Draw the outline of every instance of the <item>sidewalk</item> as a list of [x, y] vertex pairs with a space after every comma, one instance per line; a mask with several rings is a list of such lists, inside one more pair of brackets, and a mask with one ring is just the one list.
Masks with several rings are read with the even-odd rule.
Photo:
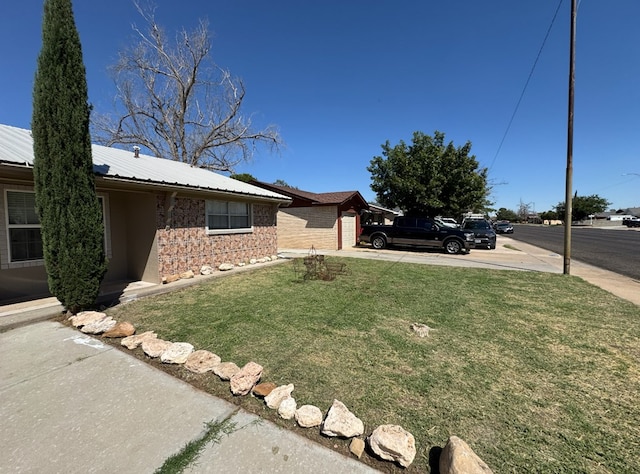
[[234, 405], [195, 389], [190, 385], [98, 340], [55, 322], [45, 321], [0, 333], [0, 408], [2, 456], [0, 460], [0, 472], [67, 473], [151, 473], [163, 465], [166, 459], [203, 434], [207, 422], [226, 422], [232, 433], [222, 436], [219, 443], [209, 444], [189, 473], [254, 473], [275, 472], [298, 473], [372, 473], [376, 471], [356, 460], [324, 447], [238, 408]]
[[[372, 473], [376, 471], [355, 459], [321, 446], [252, 414], [240, 410], [234, 405], [205, 393], [99, 340], [47, 319], [60, 313], [61, 308], [54, 298], [15, 305], [0, 306], [0, 421], [0, 444], [3, 448], [0, 472], [95, 472], [152, 473], [167, 459], [204, 433], [205, 423], [227, 421], [232, 430], [217, 443], [209, 444], [189, 473], [254, 473], [275, 472], [298, 473]], [[357, 248], [322, 254], [426, 264], [562, 273], [562, 256], [501, 236], [496, 250], [474, 250], [468, 255], [447, 255], [439, 253]], [[573, 261], [572, 274], [640, 306], [640, 282]], [[166, 285], [131, 284], [118, 298], [123, 301], [199, 283], [205, 278], [223, 277], [226, 273], [216, 272], [215, 276], [184, 280]], [[293, 249], [280, 251], [282, 259], [306, 255], [309, 251]]]

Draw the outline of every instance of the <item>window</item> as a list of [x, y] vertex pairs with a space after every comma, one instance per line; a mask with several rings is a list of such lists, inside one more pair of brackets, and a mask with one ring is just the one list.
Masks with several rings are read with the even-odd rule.
[[[41, 226], [36, 209], [35, 192], [31, 191], [23, 191], [7, 190], [6, 195], [7, 218], [9, 243], [9, 262], [24, 262], [41, 260], [44, 258], [41, 234]], [[106, 203], [104, 196], [97, 196], [104, 216]], [[102, 222], [105, 227], [105, 251], [109, 250], [106, 234], [106, 223]]]
[[207, 232], [213, 233], [244, 232], [251, 232], [251, 208], [250, 204], [242, 202], [226, 201], [211, 201], [206, 201], [206, 218]]
[[15, 262], [22, 261], [39, 260], [43, 258], [43, 251], [41, 235], [41, 228], [35, 205], [35, 192], [7, 191], [7, 207], [10, 260]]

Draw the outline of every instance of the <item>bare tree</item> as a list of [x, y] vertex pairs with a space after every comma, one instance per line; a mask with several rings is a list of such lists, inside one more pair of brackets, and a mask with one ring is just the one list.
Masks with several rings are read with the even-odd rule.
[[93, 134], [97, 142], [108, 146], [125, 145], [146, 147], [154, 155], [213, 170], [233, 172], [235, 166], [251, 159], [258, 144], [264, 144], [276, 149], [283, 143], [277, 129], [274, 125], [258, 131], [253, 129], [251, 118], [241, 115], [241, 108], [245, 95], [245, 89], [241, 80], [216, 64], [211, 57], [211, 41], [207, 22], [202, 20], [193, 32], [179, 31], [172, 45], [164, 30], [156, 23], [152, 8], [143, 8], [135, 1], [136, 8], [146, 22], [147, 31], [132, 26], [140, 40], [136, 45], [121, 52], [118, 62], [111, 68], [117, 90], [116, 101], [120, 103], [116, 117], [102, 114], [93, 120]]
[[527, 222], [528, 218], [531, 213], [530, 208], [530, 204], [532, 203], [524, 203], [521, 198], [520, 200], [517, 213], [518, 216], [522, 222]]

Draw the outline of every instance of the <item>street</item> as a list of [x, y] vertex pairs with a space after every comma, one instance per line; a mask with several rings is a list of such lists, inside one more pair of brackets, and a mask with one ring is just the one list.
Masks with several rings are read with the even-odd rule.
[[[640, 232], [622, 227], [618, 229], [609, 229], [573, 226], [572, 228], [571, 251], [570, 258], [635, 279], [640, 281]], [[564, 234], [565, 230], [563, 226], [519, 225], [514, 225], [514, 233], [508, 235], [515, 240], [518, 240], [564, 255]]]

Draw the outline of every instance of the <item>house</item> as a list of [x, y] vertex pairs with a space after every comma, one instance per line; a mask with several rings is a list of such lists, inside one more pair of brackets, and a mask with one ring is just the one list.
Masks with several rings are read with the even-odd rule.
[[613, 210], [596, 214], [595, 217], [597, 219], [612, 221], [617, 221], [621, 222], [624, 220], [640, 216], [640, 208], [634, 208], [619, 209], [618, 211]]
[[279, 208], [278, 213], [278, 242], [279, 248], [301, 249], [309, 249], [338, 250], [355, 246], [357, 242], [362, 212], [370, 207], [358, 191], [352, 191], [321, 193], [314, 193], [300, 190], [295, 188], [270, 184], [258, 181], [250, 181], [255, 185], [276, 193], [288, 196], [292, 201], [288, 206]]
[[385, 208], [376, 204], [369, 203], [369, 210], [364, 212], [362, 216], [363, 220], [365, 224], [372, 224], [391, 225], [396, 217], [403, 215], [403, 213], [399, 210], [393, 210]]
[[[203, 264], [216, 268], [221, 263], [238, 263], [277, 254], [276, 218], [279, 206], [288, 204], [292, 199], [278, 193], [183, 163], [93, 144], [92, 150], [97, 194], [103, 208], [106, 253], [109, 261], [104, 283], [142, 281], [160, 284], [162, 277], [191, 270], [198, 275]], [[0, 303], [32, 299], [49, 294], [42, 252], [39, 221], [35, 209], [35, 195], [33, 183], [33, 142], [30, 131], [0, 124]]]

